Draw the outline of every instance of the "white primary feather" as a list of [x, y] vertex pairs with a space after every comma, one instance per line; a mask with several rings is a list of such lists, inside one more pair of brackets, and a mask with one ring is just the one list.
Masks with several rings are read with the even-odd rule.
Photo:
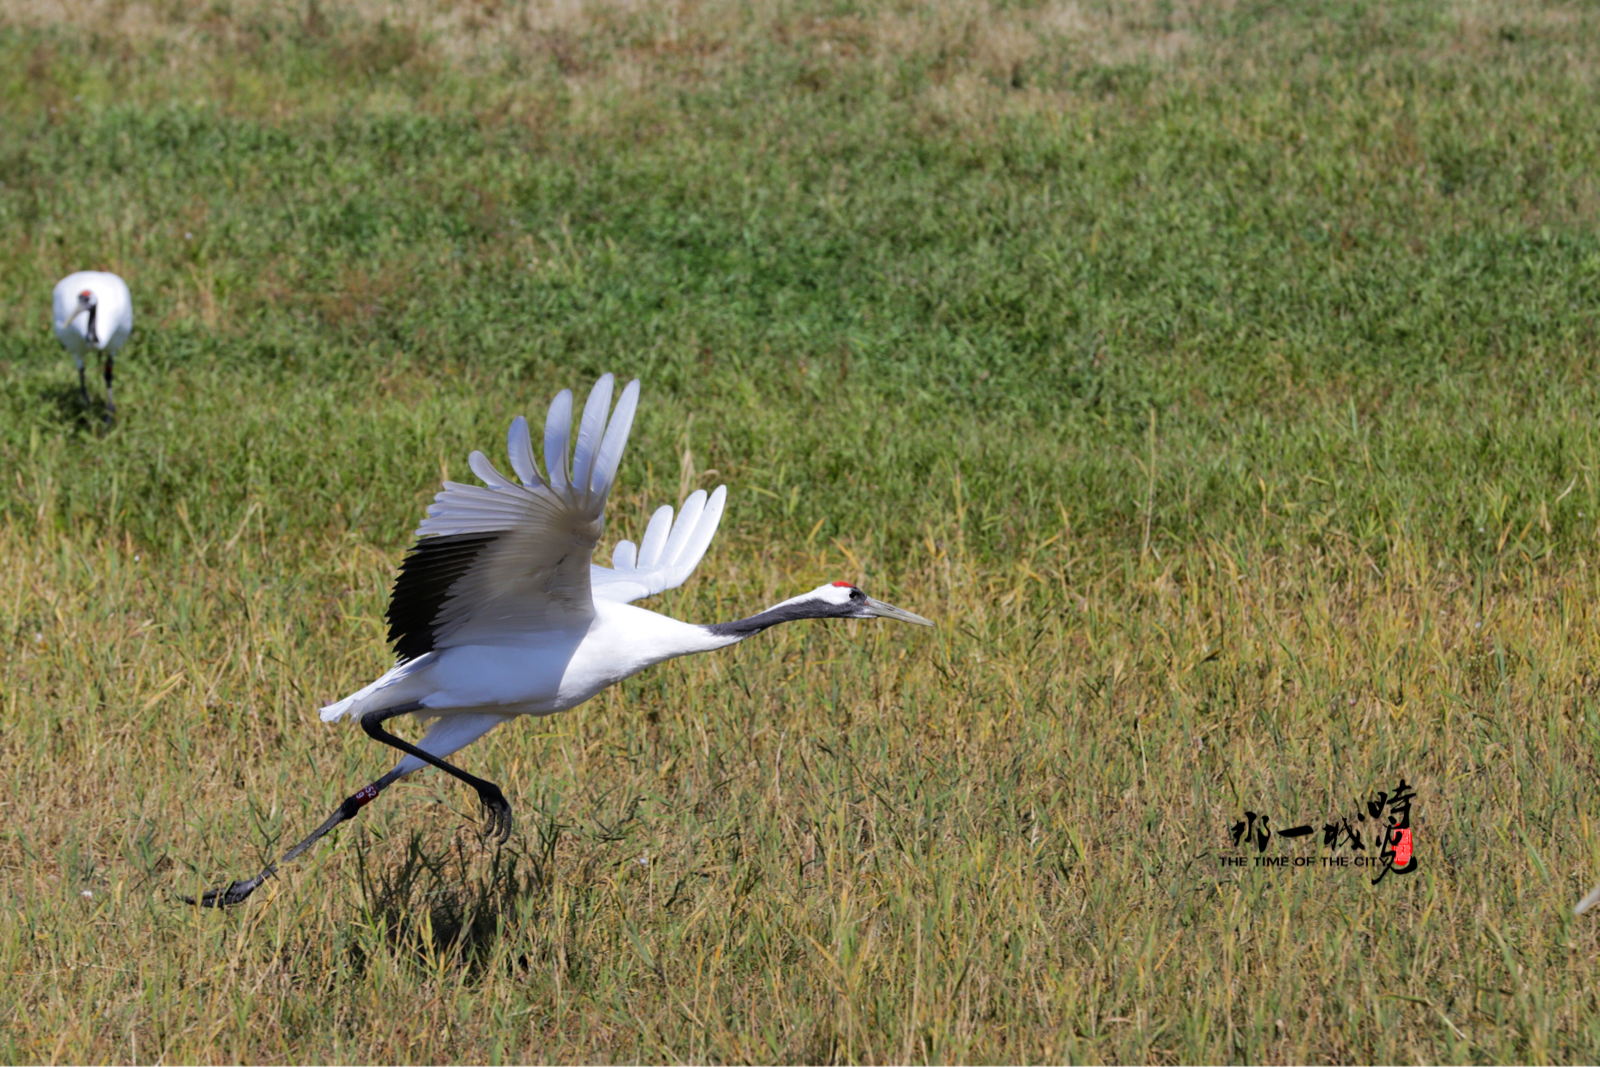
[[552, 401], [547, 413], [544, 435], [545, 462], [550, 486], [556, 489], [565, 488], [568, 484], [566, 461], [566, 450], [570, 433], [572, 398], [571, 390], [562, 390]]
[[653, 568], [660, 563], [663, 550], [672, 529], [674, 510], [670, 505], [663, 505], [652, 515], [638, 553], [638, 567]]
[[490, 460], [480, 451], [475, 450], [469, 456], [469, 467], [475, 475], [495, 489], [515, 488], [516, 484], [509, 480], [495, 468]]
[[591, 477], [591, 489], [601, 485], [609, 485], [614, 481], [636, 412], [639, 398], [639, 381], [635, 380], [627, 385], [612, 414], [610, 423], [604, 435]]
[[509, 426], [507, 447], [509, 461], [513, 470], [525, 487], [534, 488], [543, 486], [544, 482], [539, 476], [534, 459], [530, 433], [526, 418], [518, 415]]
[[631, 541], [622, 540], [613, 548], [613, 567], [631, 570], [636, 566], [636, 547]]
[[694, 532], [696, 524], [700, 518], [706, 503], [706, 493], [702, 490], [696, 490], [683, 502], [661, 557], [661, 565], [670, 567], [677, 564]]
[[573, 454], [572, 475], [572, 485], [583, 490], [591, 490], [591, 475], [606, 423], [606, 414], [610, 406], [614, 380], [612, 375], [604, 374], [595, 384], [586, 403]]

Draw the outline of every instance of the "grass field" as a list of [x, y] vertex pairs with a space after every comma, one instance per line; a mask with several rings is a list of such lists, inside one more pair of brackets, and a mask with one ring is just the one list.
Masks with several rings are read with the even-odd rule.
[[[1600, 921], [1570, 909], [1600, 877], [1600, 365], [1600, 9], [1593, 4], [731, 1], [2, 2], [0, 36], [0, 1061], [1574, 1061], [1600, 1058]], [[469, 450], [497, 451], [509, 419], [611, 370], [645, 385], [606, 540], [638, 536], [651, 507], [726, 481], [729, 517], [697, 577], [653, 607], [684, 618], [731, 618], [840, 577], [940, 625], [790, 625], [723, 654], [660, 666], [572, 713], [497, 730], [460, 761], [505, 788], [520, 821], [503, 852], [481, 845], [473, 796], [433, 773], [409, 780], [234, 912], [191, 910], [176, 896], [247, 876], [391, 763], [359, 730], [321, 725], [314, 711], [381, 672], [387, 584], [441, 475], [465, 476]], [[1319, 829], [1266, 855], [1325, 855], [1320, 826], [1403, 777], [1415, 786], [1416, 873], [1222, 866], [1244, 810]], [[138, 320], [119, 368], [119, 421], [102, 433], [48, 324], [50, 285], [69, 270], [106, 267], [130, 280]]]

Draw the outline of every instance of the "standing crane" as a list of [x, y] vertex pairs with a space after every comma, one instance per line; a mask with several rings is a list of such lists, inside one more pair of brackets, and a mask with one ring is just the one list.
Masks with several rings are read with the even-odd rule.
[[[604, 512], [638, 404], [639, 381], [629, 382], [609, 417], [614, 381], [608, 373], [595, 384], [585, 406], [569, 466], [567, 451], [574, 404], [570, 390], [557, 394], [547, 413], [543, 438], [544, 474], [536, 466], [528, 422], [519, 415], [510, 425], [507, 446], [514, 482], [476, 450], [468, 461], [483, 487], [444, 481], [396, 578], [386, 618], [398, 662], [378, 680], [320, 711], [323, 721], [355, 718], [368, 736], [405, 754], [396, 767], [345, 799], [322, 824], [285, 854], [280, 863], [292, 861], [400, 778], [432, 765], [475, 789], [486, 813], [486, 832], [504, 843], [512, 830], [512, 810], [500, 788], [445, 761], [448, 757], [511, 718], [550, 715], [580, 705], [611, 685], [668, 659], [728, 647], [776, 625], [802, 619], [889, 618], [927, 626], [931, 620], [871, 598], [850, 582], [834, 581], [740, 620], [708, 624], [687, 623], [631, 605], [687, 581], [706, 551], [722, 518], [727, 489], [692, 492], [676, 516], [667, 505], [654, 512], [640, 545], [620, 540], [608, 568], [590, 562], [604, 528]], [[198, 903], [216, 908], [240, 903], [277, 870], [273, 863], [254, 878], [204, 893]], [[384, 728], [391, 719], [407, 716], [430, 725], [420, 743], [408, 743]]]
[[116, 274], [96, 271], [80, 271], [63, 278], [55, 287], [53, 297], [54, 331], [73, 358], [79, 374], [81, 395], [86, 409], [90, 404], [85, 375], [86, 368], [85, 351], [97, 348], [102, 354], [103, 373], [107, 391], [107, 422], [115, 413], [112, 385], [114, 357], [130, 337], [133, 323], [131, 295], [125, 282]]

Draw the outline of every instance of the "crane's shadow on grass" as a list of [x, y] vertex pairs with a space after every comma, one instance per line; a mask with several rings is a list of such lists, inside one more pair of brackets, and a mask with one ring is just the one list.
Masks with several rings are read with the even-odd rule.
[[391, 952], [433, 969], [443, 960], [479, 976], [494, 962], [496, 947], [513, 936], [518, 928], [537, 919], [553, 877], [555, 849], [564, 827], [550, 820], [539, 826], [535, 840], [516, 839], [487, 853], [460, 834], [450, 841], [431, 840], [414, 830], [402, 861], [383, 856], [364, 832], [357, 840], [356, 857], [362, 920], [369, 929], [383, 932]]
[[48, 384], [39, 391], [39, 405], [45, 420], [63, 428], [70, 428], [82, 433], [95, 434], [103, 433], [109, 425], [109, 414], [103, 398], [92, 397], [90, 406], [85, 407], [81, 393], [75, 384]]

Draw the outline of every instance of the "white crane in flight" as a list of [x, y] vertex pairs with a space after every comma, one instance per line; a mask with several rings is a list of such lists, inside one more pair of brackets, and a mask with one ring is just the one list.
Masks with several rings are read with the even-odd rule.
[[90, 404], [85, 375], [86, 368], [85, 353], [92, 349], [100, 351], [107, 394], [107, 422], [115, 414], [115, 407], [112, 390], [114, 357], [130, 337], [133, 323], [131, 295], [125, 282], [114, 273], [81, 270], [63, 278], [55, 287], [53, 297], [54, 330], [58, 338], [74, 359], [79, 375], [82, 398], [86, 409]]
[[[551, 714], [580, 705], [613, 684], [670, 658], [727, 647], [780, 623], [804, 619], [885, 617], [928, 626], [930, 620], [873, 599], [849, 582], [834, 581], [741, 620], [711, 624], [686, 623], [634, 606], [632, 602], [677, 587], [692, 574], [716, 532], [725, 505], [725, 487], [691, 493], [676, 517], [669, 505], [654, 512], [640, 545], [619, 541], [609, 569], [590, 562], [604, 527], [604, 510], [638, 404], [639, 381], [629, 382], [608, 421], [614, 379], [602, 376], [588, 396], [569, 467], [566, 456], [574, 403], [570, 391], [562, 391], [550, 405], [543, 438], [545, 475], [536, 466], [527, 420], [519, 416], [510, 425], [507, 443], [513, 482], [475, 450], [468, 463], [484, 487], [445, 481], [395, 582], [387, 617], [398, 663], [374, 683], [321, 710], [323, 721], [355, 717], [369, 736], [406, 754], [396, 767], [343, 801], [321, 826], [283, 855], [290, 862], [397, 780], [431, 764], [475, 789], [486, 811], [486, 830], [504, 842], [512, 829], [511, 807], [498, 787], [448, 763], [444, 759], [515, 716]], [[260, 875], [202, 895], [200, 904], [225, 907], [242, 901], [277, 869], [271, 864]], [[413, 745], [386, 731], [385, 722], [403, 714], [431, 724], [421, 741]]]

